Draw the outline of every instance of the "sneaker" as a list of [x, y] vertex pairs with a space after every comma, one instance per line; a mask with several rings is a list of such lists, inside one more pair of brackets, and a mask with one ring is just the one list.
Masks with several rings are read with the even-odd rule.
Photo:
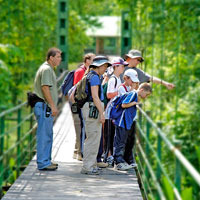
[[77, 153], [74, 153], [73, 155], [73, 159], [77, 159]]
[[105, 168], [108, 167], [108, 163], [101, 162], [97, 162], [97, 167], [101, 168]]
[[45, 171], [55, 171], [58, 167], [52, 164], [42, 169], [40, 169], [38, 170]]
[[51, 160], [51, 164], [57, 167], [58, 167], [58, 163], [52, 162]]
[[100, 174], [98, 170], [99, 169], [93, 168], [92, 171], [85, 170], [83, 167], [81, 170], [81, 174], [94, 175], [98, 175]]
[[129, 165], [133, 167], [131, 168], [137, 168], [137, 164], [136, 163], [132, 163]]
[[109, 166], [114, 166], [114, 157], [112, 155], [110, 156], [106, 159], [106, 163], [107, 162]]
[[132, 168], [132, 166], [131, 166], [126, 163], [120, 163], [115, 166], [115, 167], [117, 170], [124, 171], [128, 170]]
[[82, 161], [83, 159], [81, 154], [78, 154], [77, 156], [77, 160]]

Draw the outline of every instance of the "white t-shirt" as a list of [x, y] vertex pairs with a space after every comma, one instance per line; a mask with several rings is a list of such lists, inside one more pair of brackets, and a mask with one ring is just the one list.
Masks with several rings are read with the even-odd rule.
[[[121, 80], [119, 76], [119, 78], [117, 77], [113, 74], [109, 79], [108, 81], [107, 94], [110, 93], [117, 92], [118, 90], [118, 88], [121, 84]], [[117, 85], [116, 83], [117, 80]], [[115, 86], [116, 84], [116, 88]]]
[[125, 93], [130, 91], [130, 87], [129, 86], [125, 86], [127, 90], [127, 92], [125, 89], [123, 85], [120, 85], [118, 88], [118, 95], [120, 95], [125, 94]]

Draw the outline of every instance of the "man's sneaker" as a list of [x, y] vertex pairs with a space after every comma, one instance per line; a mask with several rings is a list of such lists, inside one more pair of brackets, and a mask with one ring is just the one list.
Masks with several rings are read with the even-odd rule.
[[128, 170], [132, 168], [132, 166], [131, 166], [126, 163], [120, 163], [115, 166], [115, 167], [117, 170], [124, 171]]
[[100, 174], [98, 170], [99, 169], [93, 168], [92, 171], [85, 170], [83, 167], [81, 170], [81, 174], [94, 175], [98, 175]]
[[51, 164], [57, 167], [58, 167], [58, 163], [52, 162], [51, 160]]
[[45, 171], [53, 171], [57, 169], [58, 167], [52, 164], [42, 169], [38, 169], [40, 170]]
[[137, 164], [136, 163], [132, 163], [129, 165], [133, 167], [131, 168], [137, 168]]
[[108, 167], [108, 163], [101, 162], [97, 162], [97, 167], [101, 168], [105, 168]]

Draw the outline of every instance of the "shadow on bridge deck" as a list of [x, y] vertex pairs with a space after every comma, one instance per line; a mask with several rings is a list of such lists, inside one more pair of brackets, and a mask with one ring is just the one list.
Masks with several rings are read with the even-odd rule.
[[116, 171], [112, 168], [103, 169], [99, 176], [89, 176], [80, 174], [82, 162], [74, 160], [72, 157], [73, 153], [75, 138], [75, 131], [69, 105], [66, 103], [61, 114], [58, 118], [54, 126], [53, 160], [59, 163], [59, 167], [57, 171], [40, 171], [36, 169], [35, 156], [33, 159], [19, 178], [15, 182], [3, 198], [3, 200], [33, 200], [44, 200], [85, 199], [116, 199], [124, 199], [122, 198], [137, 200], [142, 200], [142, 197], [134, 170], [127, 172], [122, 172]]

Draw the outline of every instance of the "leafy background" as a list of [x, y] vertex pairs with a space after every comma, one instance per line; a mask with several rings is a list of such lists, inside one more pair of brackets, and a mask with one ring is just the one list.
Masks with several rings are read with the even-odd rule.
[[[200, 0], [160, 0], [156, 1], [150, 0], [114, 0], [110, 1], [104, 0], [78, 0], [74, 1], [69, 1], [69, 62], [72, 63], [81, 61], [84, 50], [92, 41], [84, 32], [88, 27], [97, 23], [90, 16], [116, 15], [120, 16], [122, 10], [130, 10], [130, 19], [132, 22], [133, 33], [132, 38], [133, 42], [131, 47], [142, 50], [145, 58], [145, 63], [139, 66], [150, 74], [174, 83], [176, 87], [172, 92], [161, 86], [157, 85], [153, 85], [154, 92], [149, 102], [145, 103], [145, 107], [150, 110], [152, 118], [156, 121], [161, 120], [166, 134], [172, 141], [174, 137], [182, 141], [181, 150], [186, 157], [190, 160], [198, 171], [200, 168], [200, 102], [200, 8]], [[35, 1], [31, 0], [0, 0], [0, 88], [0, 105], [7, 108], [12, 107], [17, 104], [19, 100], [24, 100], [26, 97], [26, 92], [32, 89], [34, 76], [37, 69], [44, 60], [47, 49], [52, 46], [56, 46], [57, 0], [39, 0]], [[166, 168], [174, 162], [174, 158], [169, 156], [164, 151], [162, 160], [166, 160]], [[191, 188], [191, 184], [184, 180], [185, 187]], [[195, 191], [197, 197], [200, 191]]]

